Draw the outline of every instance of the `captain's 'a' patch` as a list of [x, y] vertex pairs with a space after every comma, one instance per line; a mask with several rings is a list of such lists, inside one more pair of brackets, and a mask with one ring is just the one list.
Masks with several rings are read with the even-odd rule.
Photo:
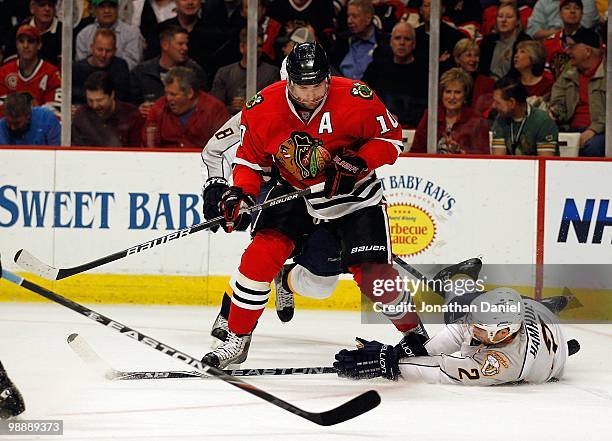
[[259, 104], [263, 102], [264, 100], [263, 96], [258, 93], [257, 93], [251, 97], [246, 103], [245, 106], [246, 110], [249, 110]]
[[370, 100], [373, 98], [373, 91], [366, 85], [362, 83], [355, 82], [353, 83], [354, 87], [351, 90], [351, 95], [357, 97]]

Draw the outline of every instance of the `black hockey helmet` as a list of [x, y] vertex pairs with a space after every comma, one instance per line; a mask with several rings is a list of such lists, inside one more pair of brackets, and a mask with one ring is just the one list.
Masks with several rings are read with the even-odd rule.
[[319, 83], [330, 77], [330, 68], [327, 56], [324, 50], [320, 44], [313, 42], [307, 42], [296, 44], [290, 54], [288, 55], [286, 64], [288, 77], [293, 83], [303, 85], [310, 85]]

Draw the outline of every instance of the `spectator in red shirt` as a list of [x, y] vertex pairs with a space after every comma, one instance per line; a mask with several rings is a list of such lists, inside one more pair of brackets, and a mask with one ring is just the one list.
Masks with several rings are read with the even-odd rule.
[[[437, 153], [467, 154], [489, 154], [489, 135], [488, 126], [485, 120], [467, 105], [472, 85], [472, 80], [470, 75], [460, 68], [452, 68], [443, 74], [439, 83], [441, 102], [438, 109], [437, 140]], [[426, 111], [418, 125], [410, 153], [427, 153], [427, 124], [428, 112]]]
[[72, 127], [72, 146], [119, 147], [139, 147], [141, 143], [140, 134], [144, 123], [144, 119], [135, 105], [117, 100], [113, 78], [109, 72], [97, 71], [89, 76], [84, 85], [87, 104], [79, 107], [74, 115]]
[[57, 92], [61, 85], [60, 75], [57, 67], [40, 58], [41, 40], [41, 35], [38, 29], [28, 24], [21, 25], [17, 33], [17, 38], [16, 42], [18, 57], [0, 67], [0, 98], [12, 92], [28, 92], [33, 97], [35, 106], [45, 105], [56, 108], [60, 107], [60, 98]]
[[146, 123], [142, 134], [144, 146], [152, 147], [202, 148], [213, 134], [228, 120], [230, 116], [222, 102], [208, 93], [199, 91], [197, 77], [193, 70], [183, 67], [175, 67], [169, 71], [164, 81], [165, 87], [165, 96], [156, 101], [148, 114]]
[[513, 62], [519, 79], [526, 89], [528, 94], [527, 102], [534, 107], [546, 110], [550, 95], [551, 90], [554, 82], [551, 74], [544, 70], [546, 58], [545, 49], [540, 41], [532, 40], [525, 40], [517, 44], [516, 51]]

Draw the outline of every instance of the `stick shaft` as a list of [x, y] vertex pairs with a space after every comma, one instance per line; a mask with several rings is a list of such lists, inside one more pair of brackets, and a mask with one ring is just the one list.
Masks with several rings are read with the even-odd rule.
[[214, 376], [248, 393], [258, 397], [287, 411], [320, 425], [333, 425], [353, 418], [376, 407], [380, 402], [380, 398], [375, 391], [368, 391], [339, 406], [334, 409], [320, 413], [304, 411], [298, 407], [279, 398], [240, 379], [227, 374], [222, 370], [210, 365], [205, 364], [194, 357], [156, 340], [134, 329], [113, 320], [86, 307], [25, 279], [9, 271], [2, 269], [2, 278], [72, 310], [90, 319], [184, 363], [195, 369], [200, 373]]
[[[261, 368], [245, 369], [223, 370], [227, 374], [235, 377], [268, 376], [306, 375], [328, 374], [337, 373], [336, 369], [332, 367], [306, 367], [302, 368]], [[213, 378], [196, 371], [136, 371], [130, 372], [116, 371], [113, 376], [112, 380], [132, 380], [155, 379], [175, 379], [198, 378]]]
[[[58, 270], [40, 262], [36, 258], [35, 261], [24, 264], [24, 260], [20, 259], [23, 250], [19, 250], [15, 256], [14, 261], [25, 269], [47, 279], [54, 280], [60, 280], [130, 256], [177, 239], [183, 238], [200, 231], [206, 230], [221, 223], [225, 219], [221, 216], [189, 227], [184, 228], [111, 254], [77, 266], [66, 268], [62, 268]], [[276, 205], [302, 197], [321, 190], [323, 185], [318, 184], [313, 186], [271, 199], [245, 209], [250, 213], [254, 213]], [[44, 268], [37, 269], [37, 266], [44, 266]]]

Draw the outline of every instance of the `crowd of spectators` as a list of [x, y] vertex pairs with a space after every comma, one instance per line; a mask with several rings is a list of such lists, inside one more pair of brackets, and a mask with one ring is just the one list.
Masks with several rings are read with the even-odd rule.
[[[437, 153], [466, 154], [557, 155], [559, 131], [580, 133], [580, 156], [604, 156], [606, 79], [605, 45], [607, 0], [441, 0], [437, 132]], [[247, 31], [248, 0], [74, 0], [72, 72], [72, 144], [76, 146], [200, 148], [227, 119], [241, 110], [246, 101]], [[333, 74], [367, 82], [405, 128], [416, 130], [411, 152], [427, 152], [428, 78], [431, 0], [258, 0], [257, 90], [278, 81], [281, 63], [296, 42], [317, 41], [327, 50]], [[62, 40], [61, 0], [0, 0], [0, 144], [59, 144]]]

